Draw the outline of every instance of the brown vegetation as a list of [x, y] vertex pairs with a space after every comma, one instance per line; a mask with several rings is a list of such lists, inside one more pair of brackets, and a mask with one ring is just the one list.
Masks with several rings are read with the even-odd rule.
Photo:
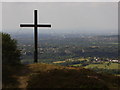
[[90, 70], [82, 68], [66, 67], [54, 65], [46, 64], [29, 64], [31, 65], [27, 65], [27, 67], [23, 69], [24, 76], [23, 74], [20, 78], [19, 76], [19, 80], [21, 84], [20, 86], [19, 84], [19, 88], [51, 88], [91, 88], [89, 89], [94, 88], [103, 89], [108, 90], [112, 88], [117, 89], [120, 82], [117, 81], [120, 80], [120, 78], [116, 76], [103, 74], [99, 74]]

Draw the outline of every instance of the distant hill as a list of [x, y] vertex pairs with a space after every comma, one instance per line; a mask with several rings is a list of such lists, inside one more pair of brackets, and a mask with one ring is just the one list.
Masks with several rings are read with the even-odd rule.
[[23, 69], [23, 73], [22, 76], [18, 77], [21, 84], [21, 85], [18, 86], [21, 88], [53, 88], [87, 88], [89, 90], [89, 89], [96, 88], [102, 90], [118, 90], [118, 88], [120, 85], [120, 77], [106, 74], [98, 73], [95, 72], [91, 70], [83, 68], [71, 67], [67, 67], [55, 65], [45, 64], [29, 64]]

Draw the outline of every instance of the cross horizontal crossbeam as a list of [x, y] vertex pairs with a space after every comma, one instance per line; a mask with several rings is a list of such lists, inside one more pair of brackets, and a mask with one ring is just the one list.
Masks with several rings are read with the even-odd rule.
[[52, 26], [48, 24], [43, 25], [45, 24], [36, 25], [32, 24], [20, 24], [20, 27], [48, 27], [48, 28]]

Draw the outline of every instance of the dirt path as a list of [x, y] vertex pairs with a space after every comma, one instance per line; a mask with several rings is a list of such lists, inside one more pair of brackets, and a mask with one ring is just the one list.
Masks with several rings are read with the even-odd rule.
[[30, 69], [28, 69], [30, 68], [26, 66], [23, 70], [21, 74], [18, 78], [19, 83], [20, 83], [18, 87], [19, 88], [26, 89], [26, 88], [28, 84], [29, 77], [30, 73], [32, 73]]
[[18, 88], [24, 88], [25, 89], [26, 88], [28, 83], [27, 84], [28, 78], [27, 76], [23, 76], [19, 77], [20, 86], [19, 84]]

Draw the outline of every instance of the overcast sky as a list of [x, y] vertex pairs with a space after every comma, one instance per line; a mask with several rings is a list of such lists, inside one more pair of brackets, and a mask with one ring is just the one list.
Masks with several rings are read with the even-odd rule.
[[52, 28], [50, 29], [39, 28], [39, 32], [48, 32], [53, 33], [51, 32], [60, 33], [60, 32], [67, 33], [90, 33], [110, 33], [114, 34], [118, 32], [118, 9], [117, 2], [100, 2], [89, 2], [91, 3], [86, 2], [82, 3], [83, 2], [66, 2], [68, 3], [62, 2], [61, 3], [55, 2], [39, 2], [35, 3], [31, 2], [12, 2], [2, 3], [2, 24], [3, 31], [8, 32], [20, 33], [27, 32], [33, 32], [33, 28], [23, 28], [19, 27], [19, 24], [22, 23], [33, 23], [33, 10], [36, 9], [40, 12], [38, 12], [39, 19], [39, 23], [50, 23], [52, 24]]

